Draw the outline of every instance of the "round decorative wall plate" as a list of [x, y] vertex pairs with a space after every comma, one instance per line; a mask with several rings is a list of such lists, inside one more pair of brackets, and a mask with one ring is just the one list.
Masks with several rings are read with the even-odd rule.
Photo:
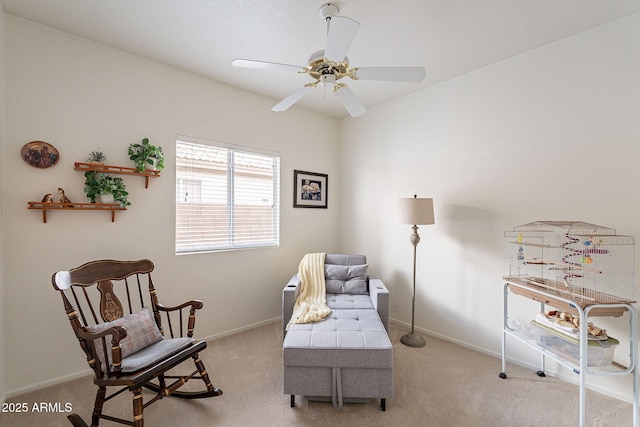
[[21, 156], [24, 161], [31, 166], [39, 168], [48, 168], [54, 166], [58, 161], [60, 156], [58, 150], [52, 145], [46, 142], [40, 141], [31, 141], [23, 146], [21, 150]]

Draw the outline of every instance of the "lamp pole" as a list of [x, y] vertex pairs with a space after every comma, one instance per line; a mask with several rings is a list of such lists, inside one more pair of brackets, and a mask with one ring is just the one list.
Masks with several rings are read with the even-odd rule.
[[417, 348], [424, 347], [426, 344], [425, 340], [419, 335], [415, 333], [415, 306], [416, 284], [416, 260], [417, 246], [420, 240], [420, 237], [418, 233], [418, 226], [414, 224], [412, 227], [413, 232], [410, 237], [410, 241], [412, 244], [414, 249], [413, 258], [413, 285], [412, 308], [412, 313], [411, 332], [401, 337], [401, 342], [408, 346]]

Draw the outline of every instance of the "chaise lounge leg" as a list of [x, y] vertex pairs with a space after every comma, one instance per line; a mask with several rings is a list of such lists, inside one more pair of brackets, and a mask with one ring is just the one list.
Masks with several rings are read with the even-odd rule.
[[290, 407], [294, 407], [296, 406], [295, 401], [295, 395], [292, 394], [290, 398]]
[[386, 399], [381, 399], [381, 403], [380, 408], [382, 411], [386, 411]]

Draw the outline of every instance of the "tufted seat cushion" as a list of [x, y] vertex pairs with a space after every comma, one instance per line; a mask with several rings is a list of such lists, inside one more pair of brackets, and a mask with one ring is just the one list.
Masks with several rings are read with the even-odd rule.
[[333, 311], [337, 309], [375, 309], [369, 295], [334, 294], [326, 293], [326, 302], [328, 307]]
[[[345, 367], [392, 368], [392, 345], [385, 329], [376, 311], [371, 307], [362, 309], [350, 308], [333, 310], [330, 316], [320, 322], [305, 324], [296, 324], [291, 326], [285, 337], [283, 344], [283, 362], [285, 366], [310, 366], [323, 367], [332, 366]], [[348, 295], [352, 297], [358, 297], [358, 295]]]

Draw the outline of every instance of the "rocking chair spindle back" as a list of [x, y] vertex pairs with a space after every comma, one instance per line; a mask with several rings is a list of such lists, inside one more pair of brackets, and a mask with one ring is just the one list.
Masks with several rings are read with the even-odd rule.
[[[72, 269], [55, 273], [52, 278], [53, 286], [60, 293], [68, 319], [91, 368], [94, 372], [94, 382], [98, 387], [91, 426], [97, 426], [101, 418], [139, 427], [143, 425], [142, 414], [144, 407], [168, 395], [192, 399], [217, 396], [223, 392], [212, 385], [198, 353], [207, 347], [206, 342], [193, 340], [196, 312], [203, 307], [202, 301], [194, 300], [175, 306], [165, 306], [159, 303], [155, 287], [151, 276], [154, 266], [149, 259], [134, 261], [102, 260], [89, 262]], [[103, 403], [127, 389], [133, 392], [133, 422], [102, 414]], [[197, 370], [183, 376], [165, 375], [166, 372], [190, 358], [194, 361]], [[206, 390], [201, 392], [183, 392], [178, 389], [191, 378], [203, 379]], [[146, 404], [142, 404], [141, 387], [154, 390], [158, 394]], [[68, 417], [75, 426], [87, 426], [78, 415], [74, 414]], [[106, 389], [111, 386], [118, 386], [122, 389], [106, 397]], [[164, 320], [170, 332], [168, 338], [162, 326]], [[167, 378], [177, 378], [172, 384], [166, 385]]]

